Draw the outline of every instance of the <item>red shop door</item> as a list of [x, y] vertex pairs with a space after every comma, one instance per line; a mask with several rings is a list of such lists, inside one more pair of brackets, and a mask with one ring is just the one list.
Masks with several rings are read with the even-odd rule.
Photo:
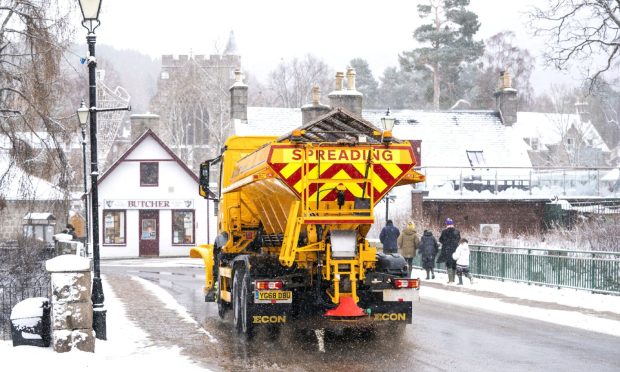
[[159, 210], [139, 210], [139, 256], [159, 256]]

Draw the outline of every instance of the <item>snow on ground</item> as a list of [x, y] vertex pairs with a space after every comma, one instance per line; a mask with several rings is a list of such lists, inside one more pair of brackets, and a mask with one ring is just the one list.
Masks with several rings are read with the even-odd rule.
[[[584, 309], [620, 315], [620, 296], [594, 294], [584, 291], [564, 288], [560, 289], [520, 283], [478, 279], [474, 278], [474, 284], [469, 284], [469, 280], [463, 278], [465, 291], [461, 292], [452, 291], [448, 292], [442, 289], [423, 285], [428, 281], [422, 280], [420, 295], [421, 302], [427, 299], [494, 312], [533, 319], [552, 323], [611, 335], [620, 337], [620, 321], [610, 319], [592, 314], [585, 314], [579, 309]], [[512, 303], [502, 300], [500, 296], [493, 298], [477, 295], [476, 292], [492, 292], [514, 298], [545, 303], [563, 305], [575, 309], [556, 309], [537, 306], [530, 306]], [[430, 282], [440, 283], [446, 286], [447, 276], [443, 274], [436, 274], [436, 279]], [[420, 270], [415, 270], [411, 277], [425, 277], [425, 273]]]
[[[430, 300], [444, 302], [543, 321], [607, 334], [620, 337], [620, 321], [587, 313], [593, 311], [620, 315], [620, 296], [593, 294], [586, 291], [554, 288], [500, 281], [476, 279], [473, 285], [464, 280], [463, 291], [445, 291], [446, 274], [437, 274], [433, 283], [439, 283], [440, 287], [426, 285], [427, 281], [423, 280], [420, 295], [421, 301]], [[106, 297], [108, 341], [97, 340], [95, 354], [77, 351], [61, 354], [54, 353], [51, 348], [41, 348], [30, 346], [12, 347], [11, 341], [0, 341], [0, 359], [3, 369], [31, 371], [40, 370], [53, 371], [76, 370], [109, 371], [115, 368], [119, 370], [156, 370], [205, 371], [180, 353], [180, 347], [167, 348], [155, 346], [146, 333], [137, 327], [126, 317], [124, 306], [103, 279]], [[186, 258], [160, 258], [104, 261], [101, 266], [164, 267], [202, 267], [202, 260]], [[186, 310], [166, 291], [155, 284], [140, 278], [132, 277], [186, 321], [196, 324], [198, 330], [207, 334], [212, 343], [218, 341], [199, 325]], [[500, 296], [494, 297], [475, 295], [479, 292], [496, 293], [514, 298], [572, 307], [576, 309], [555, 309], [551, 306], [528, 306], [502, 300]], [[414, 270], [413, 277], [425, 275], [421, 270]]]
[[[124, 307], [104, 278], [103, 282], [106, 298], [107, 320], [107, 341], [96, 340], [95, 353], [89, 353], [76, 350], [66, 353], [55, 353], [51, 348], [43, 348], [31, 346], [21, 346], [13, 347], [11, 341], [0, 341], [0, 358], [2, 370], [11, 371], [17, 370], [30, 371], [60, 371], [77, 370], [100, 371], [148, 370], [155, 371], [173, 370], [184, 371], [206, 371], [186, 357], [181, 355], [179, 347], [167, 348], [155, 346], [145, 333], [126, 317]], [[181, 306], [173, 300], [170, 306]]]

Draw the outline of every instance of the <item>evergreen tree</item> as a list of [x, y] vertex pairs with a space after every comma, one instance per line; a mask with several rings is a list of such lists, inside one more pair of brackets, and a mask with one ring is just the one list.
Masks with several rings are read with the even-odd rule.
[[418, 5], [418, 13], [422, 19], [428, 19], [431, 23], [424, 24], [415, 30], [413, 36], [417, 41], [426, 46], [402, 53], [399, 59], [402, 67], [406, 70], [414, 69], [427, 72], [433, 80], [433, 109], [438, 110], [440, 106], [441, 94], [442, 89], [454, 96], [450, 98], [454, 101], [455, 86], [461, 71], [462, 62], [471, 62], [477, 59], [483, 54], [484, 44], [480, 41], [475, 41], [473, 37], [480, 27], [477, 15], [465, 8], [469, 5], [469, 0], [427, 0], [426, 4]]
[[395, 109], [409, 109], [413, 108], [420, 109], [427, 108], [428, 97], [432, 96], [432, 85], [420, 86], [419, 83], [424, 81], [421, 77], [419, 71], [408, 72], [396, 67], [387, 67], [381, 78], [381, 84], [379, 88], [378, 107], [384, 109], [388, 107]]
[[364, 95], [364, 107], [369, 108], [380, 108], [378, 105], [378, 83], [375, 79], [369, 66], [367, 61], [361, 58], [355, 58], [350, 61], [350, 66], [356, 70], [356, 89]]

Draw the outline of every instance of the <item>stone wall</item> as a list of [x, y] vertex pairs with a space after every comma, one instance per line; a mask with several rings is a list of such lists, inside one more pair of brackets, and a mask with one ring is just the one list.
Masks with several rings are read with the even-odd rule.
[[62, 201], [15, 201], [7, 200], [4, 208], [0, 209], [0, 236], [0, 242], [7, 240], [13, 240], [22, 236], [23, 232], [24, 217], [27, 213], [34, 212], [50, 212], [56, 217], [55, 234], [63, 230], [66, 224], [67, 218], [67, 209]]

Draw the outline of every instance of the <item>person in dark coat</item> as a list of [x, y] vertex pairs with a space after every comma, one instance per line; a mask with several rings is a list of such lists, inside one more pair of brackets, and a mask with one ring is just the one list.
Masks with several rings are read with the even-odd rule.
[[445, 220], [446, 227], [442, 232], [438, 241], [442, 244], [441, 252], [437, 261], [438, 263], [445, 262], [448, 275], [448, 284], [455, 283], [456, 260], [454, 260], [452, 256], [458, 246], [461, 239], [460, 232], [454, 227], [454, 222], [450, 217]]
[[435, 279], [434, 269], [435, 259], [438, 252], [439, 244], [433, 235], [431, 231], [425, 229], [423, 235], [420, 241], [419, 252], [421, 256], [422, 266], [426, 273], [426, 280], [430, 279], [428, 274], [432, 275], [432, 279]]
[[72, 236], [72, 240], [77, 240], [77, 234], [76, 234], [74, 226], [71, 224], [66, 224], [66, 226], [62, 233], [68, 234]]
[[383, 246], [383, 252], [387, 254], [392, 253], [397, 253], [397, 242], [400, 232], [398, 228], [394, 226], [392, 220], [388, 220], [385, 227], [381, 230], [380, 235], [380, 241]]

